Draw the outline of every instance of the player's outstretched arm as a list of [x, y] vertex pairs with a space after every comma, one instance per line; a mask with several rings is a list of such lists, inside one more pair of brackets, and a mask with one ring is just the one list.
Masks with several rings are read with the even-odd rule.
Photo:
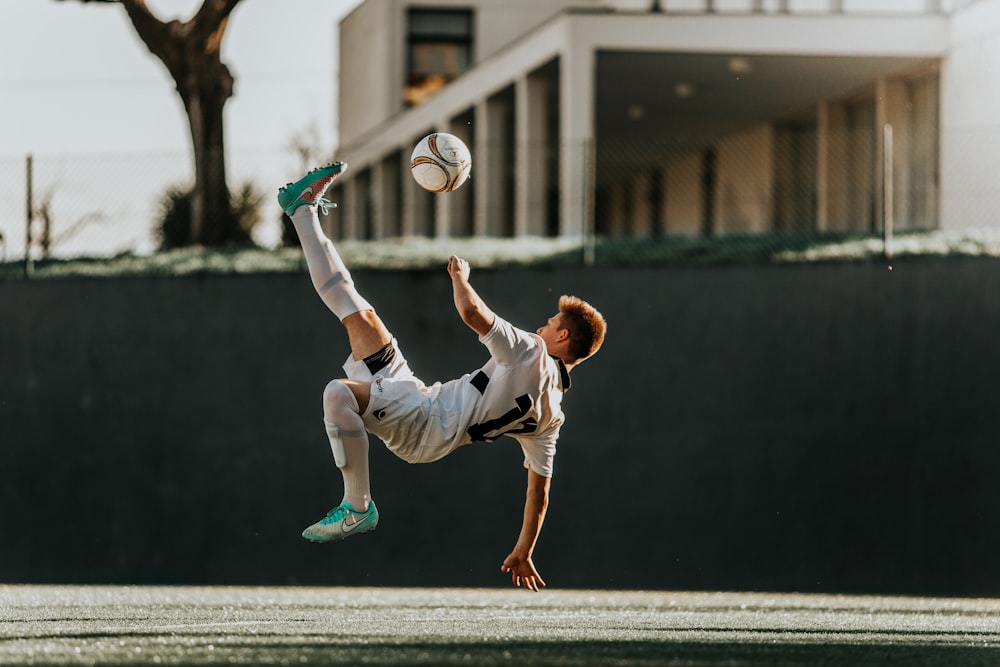
[[550, 478], [540, 475], [529, 468], [528, 473], [528, 482], [522, 527], [518, 541], [510, 555], [503, 562], [501, 572], [510, 573], [514, 586], [523, 586], [535, 592], [546, 585], [536, 570], [531, 558], [547, 510], [550, 484]]
[[470, 267], [467, 261], [456, 256], [451, 256], [448, 265], [448, 272], [452, 280], [455, 306], [462, 320], [479, 335], [483, 336], [491, 330], [495, 319], [495, 315], [469, 283]]

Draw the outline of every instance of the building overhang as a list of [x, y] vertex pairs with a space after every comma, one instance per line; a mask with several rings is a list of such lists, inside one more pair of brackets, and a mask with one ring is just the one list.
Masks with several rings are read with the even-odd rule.
[[569, 11], [558, 15], [478, 65], [419, 106], [405, 111], [363, 136], [349, 139], [340, 148], [337, 156], [353, 164], [355, 172], [398, 150], [407, 152], [424, 133], [447, 126], [448, 121], [569, 51], [593, 53], [594, 104], [592, 133], [603, 136], [696, 137], [704, 140], [759, 122], [793, 113], [823, 99], [846, 96], [879, 78], [932, 67], [948, 53], [948, 16], [935, 14], [877, 16], [863, 15], [681, 15], [656, 13]]

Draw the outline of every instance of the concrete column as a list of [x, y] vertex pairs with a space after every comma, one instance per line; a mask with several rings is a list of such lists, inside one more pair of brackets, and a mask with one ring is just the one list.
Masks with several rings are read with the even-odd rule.
[[818, 230], [823, 231], [843, 231], [849, 228], [848, 220], [849, 164], [849, 150], [850, 140], [848, 128], [846, 105], [823, 100], [818, 108], [818, 144], [817, 187], [818, 191], [817, 212]]
[[361, 216], [363, 212], [361, 208], [364, 198], [361, 192], [361, 185], [359, 175], [355, 175], [343, 184], [343, 203], [338, 206], [341, 218], [341, 239], [356, 239], [360, 225]]
[[631, 182], [631, 200], [630, 205], [626, 210], [630, 211], [630, 219], [627, 223], [630, 229], [625, 232], [636, 236], [647, 237], [652, 236], [655, 230], [655, 214], [653, 204], [654, 173], [650, 171], [644, 171], [636, 176]]
[[498, 95], [481, 100], [475, 107], [476, 129], [473, 156], [474, 216], [473, 230], [476, 236], [503, 236], [504, 214], [507, 206], [504, 183], [506, 175], [505, 144], [508, 140], [505, 127], [506, 101]]
[[571, 40], [560, 57], [560, 192], [561, 199], [559, 233], [560, 237], [581, 238], [588, 233], [592, 223], [590, 205], [593, 198], [593, 184], [589, 176], [593, 161], [592, 146], [594, 139], [594, 79], [595, 57], [592, 47], [588, 44]]
[[334, 240], [341, 238], [340, 232], [341, 224], [341, 217], [339, 213], [344, 205], [344, 190], [343, 183], [338, 181], [333, 184], [327, 191], [326, 198], [333, 202], [337, 203], [338, 207], [333, 212], [331, 216], [323, 216], [320, 211], [320, 220], [321, 228], [328, 237]]
[[385, 161], [381, 159], [372, 165], [371, 170], [370, 184], [372, 201], [372, 239], [381, 239], [385, 237], [386, 218], [388, 214], [388, 203], [386, 199], [387, 191], [387, 183]]
[[401, 173], [400, 204], [400, 233], [402, 237], [411, 237], [416, 235], [421, 210], [417, 205], [417, 197], [420, 187], [412, 177], [410, 169], [412, 147], [402, 149], [400, 156], [399, 163]]
[[[452, 224], [452, 208], [449, 204], [449, 194], [433, 193], [433, 230], [432, 234], [433, 238], [442, 239], [449, 237]], [[437, 125], [437, 131], [447, 133], [453, 133], [451, 125], [450, 119], [441, 120]]]
[[383, 181], [385, 186], [384, 204], [383, 237], [399, 237], [401, 228], [400, 210], [401, 188], [404, 179], [412, 179], [409, 173], [408, 162], [409, 152], [405, 150], [407, 162], [405, 171], [397, 153], [392, 151], [382, 162], [384, 169], [384, 177]]
[[621, 182], [617, 182], [607, 188], [606, 219], [602, 219], [602, 229], [608, 236], [621, 237], [626, 235], [628, 231], [628, 212], [627, 199], [630, 191], [627, 185]]
[[490, 213], [490, 190], [489, 183], [491, 176], [490, 128], [489, 117], [490, 112], [488, 99], [481, 99], [475, 104], [474, 111], [477, 126], [475, 134], [474, 145], [470, 147], [473, 155], [472, 184], [474, 191], [473, 226], [473, 234], [478, 237], [487, 235]]
[[875, 187], [876, 217], [879, 229], [884, 229], [885, 192], [884, 183], [884, 162], [886, 149], [884, 128], [887, 124], [893, 127], [892, 167], [893, 177], [893, 205], [895, 221], [906, 221], [908, 217], [908, 194], [909, 182], [907, 165], [908, 161], [907, 128], [907, 98], [905, 81], [901, 79], [884, 77], [877, 80], [876, 85], [875, 135], [876, 147], [875, 171], [876, 175]]
[[515, 132], [516, 150], [514, 228], [515, 237], [544, 235], [546, 227], [546, 215], [545, 194], [547, 189], [546, 152], [547, 82], [543, 74], [529, 74], [518, 79], [515, 84]]
[[[449, 210], [448, 215], [449, 225], [447, 233], [448, 237], [466, 237], [472, 233], [472, 223], [470, 219], [473, 210], [475, 195], [475, 189], [469, 180], [452, 192], [440, 196], [439, 203], [443, 202]], [[451, 127], [451, 132], [465, 143], [471, 150], [474, 146], [474, 135], [471, 122], [466, 122], [472, 118], [467, 112], [452, 120]], [[473, 154], [473, 171], [476, 165], [476, 158]]]
[[848, 173], [849, 138], [848, 133], [846, 108], [843, 103], [837, 103], [822, 99], [817, 106], [816, 216], [817, 232], [848, 230], [847, 216], [849, 180]]
[[817, 144], [816, 167], [816, 209], [815, 213], [816, 227], [817, 232], [824, 232], [829, 229], [830, 199], [829, 189], [830, 146], [830, 103], [826, 100], [821, 100], [817, 106]]
[[701, 233], [705, 214], [703, 210], [702, 177], [703, 160], [700, 153], [692, 152], [668, 164], [664, 169], [664, 191], [663, 210], [661, 215], [668, 233], [695, 236]]
[[657, 175], [653, 182], [653, 186], [658, 192], [658, 196], [655, 201], [657, 202], [657, 209], [654, 213], [657, 223], [656, 233], [660, 235], [665, 235], [673, 231], [671, 222], [668, 216], [668, 210], [669, 200], [672, 193], [668, 188], [669, 184], [668, 171], [667, 165], [663, 165], [656, 172]]

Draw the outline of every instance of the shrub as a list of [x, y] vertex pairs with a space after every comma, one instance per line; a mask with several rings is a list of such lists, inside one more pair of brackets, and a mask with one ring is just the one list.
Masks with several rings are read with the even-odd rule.
[[[170, 186], [160, 198], [157, 226], [155, 230], [159, 248], [163, 250], [195, 245], [196, 241], [192, 233], [192, 200], [193, 190], [179, 186]], [[252, 231], [261, 220], [261, 207], [265, 197], [250, 181], [241, 184], [231, 196], [231, 219], [224, 222], [224, 244], [252, 244]]]

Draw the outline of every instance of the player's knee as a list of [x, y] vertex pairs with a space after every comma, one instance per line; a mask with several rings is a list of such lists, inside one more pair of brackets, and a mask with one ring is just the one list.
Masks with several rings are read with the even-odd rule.
[[359, 411], [357, 401], [351, 389], [343, 382], [339, 380], [331, 380], [324, 390], [323, 398], [325, 418], [335, 423], [343, 424], [345, 416], [352, 414], [357, 415]]

